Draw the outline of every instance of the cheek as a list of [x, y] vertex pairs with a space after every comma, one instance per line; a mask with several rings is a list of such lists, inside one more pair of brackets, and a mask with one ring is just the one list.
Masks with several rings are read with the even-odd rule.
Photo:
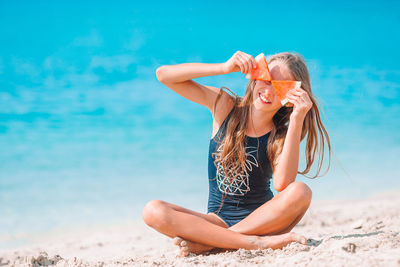
[[274, 107], [278, 108], [282, 107], [281, 101], [280, 101], [279, 97], [275, 95], [274, 100]]
[[256, 100], [258, 97], [258, 93], [257, 92], [253, 92], [253, 97], [252, 95], [253, 100]]

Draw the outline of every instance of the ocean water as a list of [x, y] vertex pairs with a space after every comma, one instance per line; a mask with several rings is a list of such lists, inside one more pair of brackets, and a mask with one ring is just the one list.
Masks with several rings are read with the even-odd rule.
[[[242, 24], [235, 30], [212, 15], [225, 11], [222, 6], [209, 6], [209, 13], [200, 7], [180, 5], [166, 7], [170, 12], [129, 4], [109, 7], [102, 3], [95, 7], [87, 4], [76, 10], [76, 6], [63, 3], [56, 4], [44, 1], [32, 6], [28, 2], [23, 5], [29, 13], [18, 4], [0, 3], [0, 34], [5, 41], [0, 44], [0, 168], [0, 249], [30, 244], [38, 235], [70, 228], [140, 220], [142, 207], [151, 199], [161, 199], [205, 213], [208, 195], [207, 158], [212, 119], [208, 109], [184, 99], [157, 81], [155, 71], [160, 65], [190, 62], [217, 63], [225, 61], [238, 49], [255, 56], [262, 51], [267, 55], [281, 51], [297, 51], [304, 55], [310, 72], [314, 94], [318, 97], [324, 123], [329, 133], [334, 154], [329, 173], [316, 179], [297, 177], [312, 187], [314, 200], [365, 197], [372, 194], [400, 188], [400, 173], [398, 169], [400, 114], [400, 81], [399, 54], [393, 43], [398, 43], [398, 36], [391, 34], [385, 25], [399, 25], [398, 4], [389, 1], [385, 6], [366, 1], [360, 8], [350, 3], [341, 21], [334, 20], [334, 11], [342, 7], [310, 5], [317, 11], [300, 23], [306, 24], [321, 20], [321, 12], [325, 12], [323, 23], [308, 29], [311, 40], [301, 36], [302, 26], [291, 28], [294, 18], [287, 12], [285, 23], [279, 26], [282, 31], [292, 29], [298, 38], [289, 45], [290, 37], [278, 35], [280, 39], [263, 36], [257, 45], [245, 36], [258, 33], [257, 29], [245, 31]], [[226, 75], [198, 78], [197, 82], [218, 87], [225, 86], [243, 96], [247, 81], [240, 72]], [[337, 25], [329, 27], [333, 44], [328, 44], [321, 30], [334, 21]], [[366, 29], [380, 28], [375, 39], [370, 40]], [[339, 28], [350, 43], [337, 41]], [[355, 16], [359, 19], [357, 25], [342, 27]], [[374, 16], [370, 16], [371, 8], [377, 8]], [[283, 19], [274, 13], [270, 19]], [[311, 10], [302, 5], [301, 9], [306, 13]], [[243, 38], [236, 37], [235, 32], [243, 33]], [[285, 6], [276, 6], [277, 10], [285, 10]], [[103, 14], [108, 15], [109, 20], [104, 22]], [[219, 29], [213, 28], [213, 24], [221, 25]], [[202, 16], [209, 19], [203, 24]], [[304, 155], [300, 164], [304, 168]], [[277, 26], [272, 31], [279, 33]]]

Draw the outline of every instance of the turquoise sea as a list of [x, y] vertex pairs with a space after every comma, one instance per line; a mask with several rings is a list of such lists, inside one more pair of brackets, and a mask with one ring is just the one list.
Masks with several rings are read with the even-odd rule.
[[[286, 1], [285, 5], [267, 1], [255, 1], [252, 6], [240, 1], [188, 3], [183, 1], [163, 2], [149, 4], [126, 1], [109, 3], [105, 1], [88, 2], [62, 1], [0, 1], [0, 249], [30, 244], [33, 236], [64, 229], [139, 220], [143, 206], [151, 199], [161, 199], [205, 213], [208, 195], [207, 160], [212, 118], [208, 109], [181, 97], [157, 81], [154, 71], [162, 65], [192, 62], [211, 63], [224, 63], [238, 50], [255, 56], [262, 52], [268, 55], [284, 51], [295, 51], [305, 56], [311, 76], [313, 91], [320, 101], [323, 121], [329, 133], [334, 154], [328, 174], [316, 179], [297, 177], [312, 188], [314, 201], [342, 198], [363, 198], [370, 195], [400, 188], [399, 156], [400, 152], [400, 55], [398, 48], [400, 37], [395, 31], [400, 25], [400, 10], [398, 1], [336, 1], [333, 5], [315, 1], [304, 2]], [[198, 78], [197, 82], [218, 87], [225, 86], [242, 96], [247, 82], [240, 72], [226, 75]]]

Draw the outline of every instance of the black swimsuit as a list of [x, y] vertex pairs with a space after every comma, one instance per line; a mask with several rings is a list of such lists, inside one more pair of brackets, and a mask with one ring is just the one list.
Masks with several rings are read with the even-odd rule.
[[[215, 213], [225, 221], [230, 227], [243, 219], [260, 206], [271, 199], [274, 195], [270, 189], [270, 180], [272, 176], [272, 172], [269, 160], [266, 153], [268, 139], [270, 132], [260, 137], [252, 137], [246, 136], [245, 145], [247, 157], [246, 162], [246, 171], [239, 175], [230, 185], [223, 180], [229, 175], [223, 175], [222, 166], [214, 163], [214, 158], [212, 154], [217, 151], [217, 144], [225, 135], [225, 130], [233, 110], [233, 108], [222, 124], [215, 137], [210, 140], [208, 164], [209, 184], [208, 213]], [[224, 197], [223, 206], [219, 212], [221, 201]]]

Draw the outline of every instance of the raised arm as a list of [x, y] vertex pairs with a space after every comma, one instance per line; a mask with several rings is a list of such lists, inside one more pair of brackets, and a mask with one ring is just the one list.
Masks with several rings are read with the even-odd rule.
[[[227, 62], [223, 63], [210, 64], [202, 63], [186, 63], [174, 65], [166, 65], [159, 67], [156, 71], [157, 79], [162, 83], [180, 95], [189, 100], [207, 107], [214, 115], [213, 107], [216, 99], [221, 90], [221, 89], [212, 86], [202, 85], [192, 80], [192, 79], [201, 77], [218, 75], [241, 71], [243, 73], [248, 73], [256, 63], [253, 57], [243, 52], [237, 51]], [[231, 96], [223, 90], [220, 103], [223, 105], [228, 101], [233, 101]]]
[[274, 187], [277, 191], [281, 191], [294, 181], [297, 175], [299, 162], [300, 145], [303, 125], [305, 117], [308, 112], [312, 107], [312, 103], [306, 91], [301, 88], [291, 90], [287, 95], [290, 102], [294, 104], [293, 111], [290, 116], [289, 126], [287, 131], [283, 148], [281, 153], [277, 159], [277, 164], [273, 176], [273, 183]]
[[224, 70], [224, 63], [211, 64], [199, 63], [183, 63], [185, 64], [171, 65], [166, 65], [159, 67], [156, 71], [157, 79], [166, 86], [185, 98], [208, 108], [212, 112], [213, 105], [220, 89], [212, 86], [202, 85], [192, 80], [193, 78], [226, 74]]
[[275, 189], [280, 192], [284, 189], [291, 183], [294, 181], [297, 175], [299, 162], [300, 142], [303, 121], [291, 120], [289, 123], [288, 130], [285, 139], [284, 145], [281, 153], [277, 159], [277, 164], [274, 171], [273, 176], [273, 185]]

